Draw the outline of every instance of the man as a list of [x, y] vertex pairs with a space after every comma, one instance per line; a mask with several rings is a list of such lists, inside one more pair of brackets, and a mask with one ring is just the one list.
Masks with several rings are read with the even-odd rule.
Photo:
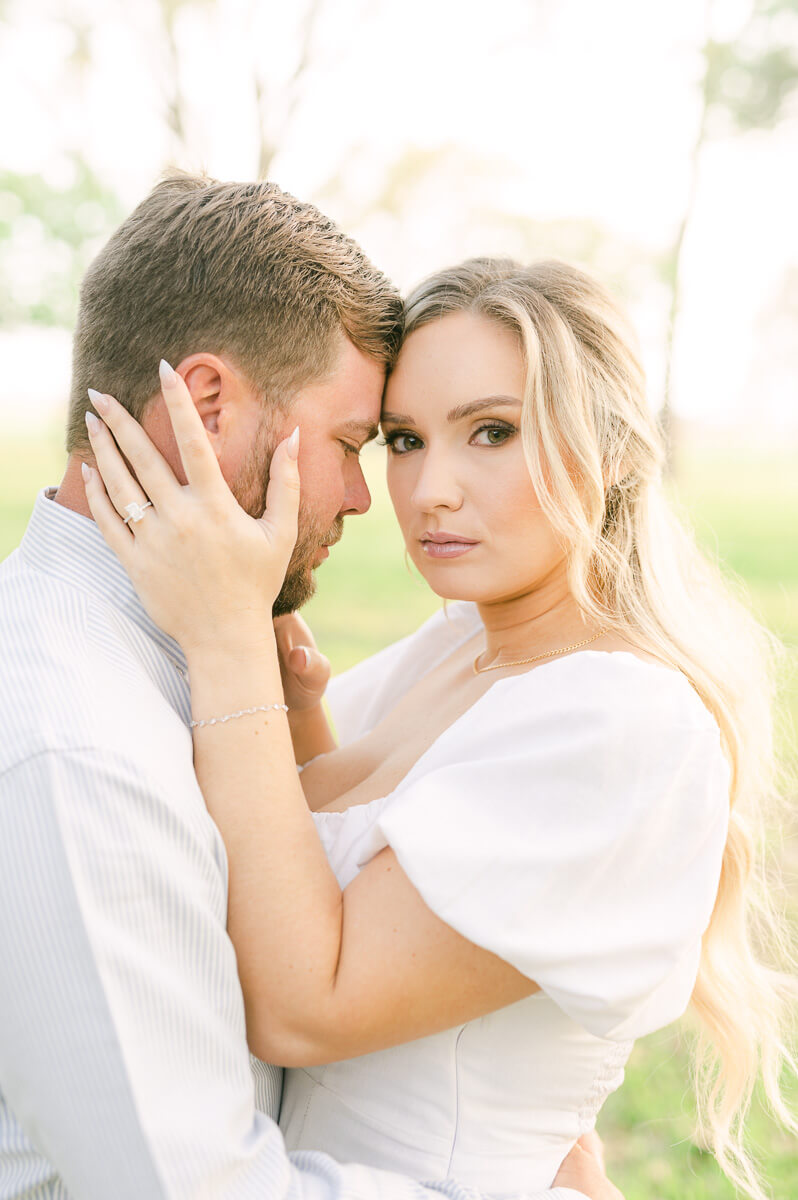
[[[385, 373], [397, 352], [402, 307], [396, 290], [324, 216], [268, 184], [224, 184], [176, 174], [159, 184], [106, 244], [84, 279], [76, 336], [67, 438], [68, 464], [60, 488], [40, 491], [22, 544], [0, 568], [0, 718], [0, 1200], [38, 1197], [107, 1200], [354, 1198], [466, 1197], [455, 1183], [424, 1187], [399, 1176], [309, 1153], [289, 1159], [276, 1125], [281, 1073], [249, 1057], [234, 953], [226, 933], [226, 862], [223, 844], [208, 815], [193, 772], [189, 692], [182, 649], [150, 620], [89, 515], [79, 465], [91, 457], [84, 422], [89, 384], [116, 395], [137, 417], [185, 483], [159, 390], [156, 363], [164, 356], [184, 375], [228, 484], [250, 515], [263, 514], [271, 450], [298, 421], [302, 429], [300, 534], [276, 612], [291, 612], [309, 597], [323, 549], [341, 536], [343, 516], [367, 511], [370, 499], [357, 457], [375, 431]], [[609, 1200], [618, 1196], [587, 1149], [577, 1148], [565, 1163], [559, 1187], [541, 1195]]]

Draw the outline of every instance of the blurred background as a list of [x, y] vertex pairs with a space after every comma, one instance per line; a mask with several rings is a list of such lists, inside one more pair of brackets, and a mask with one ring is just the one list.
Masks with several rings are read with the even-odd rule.
[[[404, 289], [434, 269], [475, 253], [509, 254], [526, 259], [554, 254], [588, 266], [623, 297], [639, 332], [654, 406], [669, 439], [671, 493], [705, 548], [744, 589], [754, 610], [785, 640], [781, 737], [785, 766], [795, 765], [788, 726], [798, 707], [798, 100], [798, 0], [670, 0], [666, 5], [627, 0], [499, 0], [472, 6], [448, 0], [142, 0], [0, 0], [0, 560], [20, 541], [37, 491], [61, 480], [71, 337], [81, 273], [106, 237], [170, 164], [228, 179], [269, 178], [332, 215]], [[685, 1030], [673, 1029], [637, 1045], [623, 1089], [607, 1104], [600, 1122], [612, 1175], [629, 1200], [730, 1200], [733, 1194], [708, 1155], [692, 1142]], [[375, 501], [323, 567], [308, 617], [337, 670], [410, 631], [439, 604], [407, 567], [382, 481], [384, 452], [371, 447], [363, 459]], [[798, 1195], [797, 1151], [759, 1109], [752, 1117], [753, 1139], [778, 1200]], [[796, 895], [796, 839], [794, 828], [773, 832], [789, 900]]]

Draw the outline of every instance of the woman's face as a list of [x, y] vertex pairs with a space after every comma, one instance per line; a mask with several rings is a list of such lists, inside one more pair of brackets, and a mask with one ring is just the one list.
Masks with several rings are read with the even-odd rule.
[[565, 579], [565, 551], [539, 505], [523, 453], [520, 426], [525, 372], [518, 340], [510, 330], [482, 316], [464, 312], [445, 316], [418, 329], [405, 342], [385, 393], [381, 423], [388, 448], [388, 486], [409, 553], [432, 589], [442, 597], [488, 604], [512, 599]]

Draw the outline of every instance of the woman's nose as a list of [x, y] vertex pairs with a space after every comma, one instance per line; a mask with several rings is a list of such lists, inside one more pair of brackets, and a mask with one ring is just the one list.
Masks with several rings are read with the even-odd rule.
[[454, 511], [461, 506], [463, 497], [452, 463], [445, 454], [436, 454], [427, 449], [421, 461], [412, 496], [413, 503], [420, 511], [429, 512], [441, 507]]

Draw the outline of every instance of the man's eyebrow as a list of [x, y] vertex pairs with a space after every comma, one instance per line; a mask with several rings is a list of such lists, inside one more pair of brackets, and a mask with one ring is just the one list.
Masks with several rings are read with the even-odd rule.
[[372, 422], [367, 420], [363, 421], [352, 420], [344, 423], [339, 428], [339, 432], [347, 434], [358, 439], [364, 443], [372, 440], [378, 436], [379, 431], [378, 426]]
[[[456, 407], [447, 413], [447, 422], [455, 423], [479, 412], [497, 406], [520, 406], [522, 402], [518, 398], [501, 395], [482, 398]], [[383, 412], [381, 416], [381, 423], [400, 424], [414, 424], [413, 418], [405, 415], [388, 412]]]

